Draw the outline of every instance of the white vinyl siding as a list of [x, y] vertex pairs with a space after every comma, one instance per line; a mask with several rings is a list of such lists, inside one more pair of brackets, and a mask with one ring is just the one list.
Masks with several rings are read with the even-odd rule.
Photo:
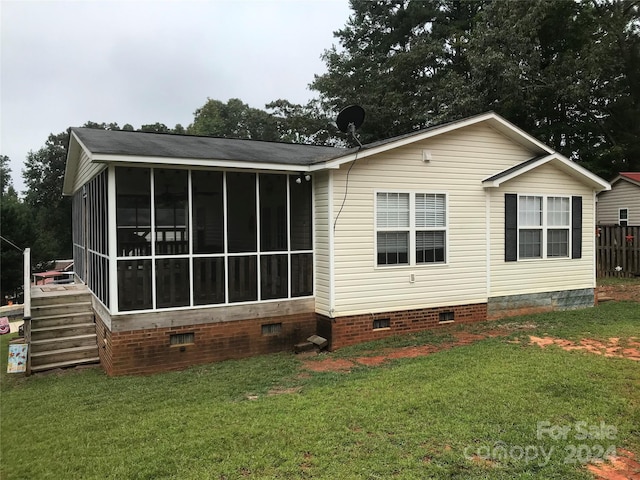
[[101, 163], [91, 162], [85, 151], [81, 149], [80, 160], [78, 164], [76, 173], [72, 178], [74, 179], [73, 190], [75, 192], [95, 177], [99, 173], [106, 168], [106, 164]]
[[332, 228], [329, 219], [329, 186], [330, 172], [321, 172], [314, 175], [314, 202], [315, 212], [314, 216], [315, 220], [315, 271], [316, 311], [321, 314], [326, 316], [330, 316], [331, 304], [330, 295], [331, 289], [330, 270], [330, 228]]
[[[532, 157], [532, 153], [486, 125], [481, 123], [357, 161], [350, 172], [346, 199], [335, 229], [335, 307], [334, 316], [478, 303], [487, 301], [487, 275], [485, 195], [481, 180]], [[376, 238], [375, 205], [376, 192], [446, 192], [448, 205], [447, 220], [447, 263], [432, 263], [386, 267], [376, 267]], [[347, 164], [334, 172], [333, 200], [334, 208], [333, 222], [345, 196]], [[423, 162], [422, 149], [431, 151], [431, 162]], [[319, 283], [315, 294], [320, 295]]]
[[[490, 297], [497, 296], [534, 293], [594, 287], [595, 258], [594, 253], [594, 224], [593, 191], [552, 165], [546, 164], [505, 183], [499, 188], [490, 190], [491, 254]], [[542, 197], [567, 197], [578, 195], [583, 197], [582, 220], [582, 255], [580, 259], [564, 258], [542, 259], [531, 259], [515, 262], [505, 262], [504, 224], [505, 220], [505, 206], [504, 197], [505, 193], [536, 194]], [[565, 221], [566, 213], [562, 211], [554, 214], [554, 221]]]
[[614, 225], [619, 223], [619, 210], [626, 208], [629, 214], [628, 225], [633, 226], [640, 225], [640, 186], [634, 184], [626, 180], [622, 179], [614, 183], [610, 191], [604, 191], [598, 195], [597, 208], [597, 222], [601, 225]]

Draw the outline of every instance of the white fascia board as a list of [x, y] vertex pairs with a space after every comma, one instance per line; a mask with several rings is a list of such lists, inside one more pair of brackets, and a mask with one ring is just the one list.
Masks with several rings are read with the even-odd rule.
[[271, 163], [253, 162], [248, 162], [233, 160], [199, 159], [164, 157], [140, 156], [101, 154], [95, 154], [91, 156], [92, 161], [116, 164], [120, 163], [129, 165], [133, 164], [160, 165], [182, 166], [186, 168], [191, 167], [206, 167], [233, 168], [249, 170], [262, 170], [296, 172], [306, 172], [311, 170], [309, 165], [298, 165]]
[[365, 148], [344, 156], [311, 166], [310, 171], [330, 169], [338, 169], [342, 164], [404, 146], [476, 124], [485, 122], [500, 133], [505, 135], [515, 142], [535, 152], [550, 154], [554, 152], [552, 148], [544, 144], [495, 113], [491, 112], [430, 129], [422, 133], [418, 133], [369, 149]]
[[503, 183], [508, 181], [549, 162], [553, 162], [555, 166], [598, 191], [611, 190], [611, 185], [585, 168], [570, 160], [556, 152], [551, 155], [541, 158], [537, 161], [515, 170], [509, 174], [493, 180], [489, 180], [492, 176], [482, 182], [484, 187], [489, 188], [498, 188]]
[[493, 128], [526, 148], [533, 150], [537, 150], [541, 153], [545, 152], [552, 155], [554, 151], [552, 148], [538, 140], [529, 134], [502, 117], [492, 112], [489, 125]]
[[[611, 184], [583, 167], [561, 155], [557, 154], [557, 158], [552, 159], [561, 162], [558, 166], [569, 174], [573, 171], [575, 176], [582, 179], [583, 183], [589, 184], [597, 191], [606, 191], [611, 189]], [[562, 168], [563, 165], [566, 168]]]

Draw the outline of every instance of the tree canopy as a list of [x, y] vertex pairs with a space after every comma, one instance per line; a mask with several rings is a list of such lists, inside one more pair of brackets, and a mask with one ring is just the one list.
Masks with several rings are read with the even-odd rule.
[[11, 183], [10, 176], [9, 157], [0, 154], [0, 178], [1, 182], [0, 199], [0, 234], [3, 238], [0, 242], [0, 282], [2, 303], [10, 297], [14, 297], [22, 284], [23, 262], [23, 256], [20, 250], [28, 246], [35, 236], [35, 230], [29, 208], [21, 201]]
[[611, 177], [618, 171], [640, 169], [640, 2], [595, 0], [581, 2], [521, 1], [396, 0], [351, 0], [352, 13], [344, 28], [335, 33], [340, 45], [324, 51], [327, 73], [316, 75], [311, 87], [318, 91], [324, 108], [336, 111], [350, 103], [359, 103], [367, 112], [367, 119], [361, 131], [363, 142], [373, 141], [427, 126], [490, 110], [495, 111], [567, 156], [580, 162], [600, 175]]
[[25, 204], [31, 209], [32, 216], [38, 228], [38, 234], [30, 243], [36, 257], [50, 260], [66, 258], [71, 258], [72, 254], [71, 233], [71, 197], [62, 197], [62, 190], [69, 137], [69, 132], [65, 131], [58, 134], [50, 134], [44, 146], [37, 151], [28, 153], [23, 176], [27, 189], [24, 199]]
[[187, 127], [187, 133], [198, 135], [207, 135], [228, 138], [241, 138], [259, 140], [280, 140], [275, 119], [263, 110], [253, 108], [236, 98], [230, 99], [226, 104], [218, 100], [214, 100], [209, 98], [205, 104], [194, 112], [194, 122]]

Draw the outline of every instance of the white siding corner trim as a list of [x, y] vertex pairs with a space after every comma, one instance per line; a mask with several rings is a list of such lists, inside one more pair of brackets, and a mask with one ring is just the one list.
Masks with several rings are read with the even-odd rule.
[[329, 313], [330, 318], [334, 318], [335, 306], [335, 235], [335, 224], [333, 203], [334, 191], [334, 172], [330, 170], [328, 173], [328, 219], [329, 223], [328, 227], [329, 251]]

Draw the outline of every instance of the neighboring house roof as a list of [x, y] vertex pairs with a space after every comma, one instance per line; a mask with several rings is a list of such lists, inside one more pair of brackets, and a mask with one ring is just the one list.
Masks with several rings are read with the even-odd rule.
[[612, 185], [616, 183], [621, 180], [625, 180], [640, 187], [640, 172], [620, 172], [618, 176], [611, 181]]
[[478, 124], [487, 125], [533, 153], [534, 158], [490, 177], [483, 182], [486, 187], [494, 187], [507, 180], [545, 163], [552, 162], [561, 169], [598, 190], [609, 190], [609, 184], [563, 156], [492, 111], [461, 120], [439, 125], [351, 149], [332, 147], [238, 139], [122, 131], [112, 131], [84, 128], [72, 128], [63, 189], [65, 196], [73, 193], [73, 177], [77, 172], [82, 149], [92, 163], [125, 163], [162, 164], [290, 171], [316, 171], [339, 168], [343, 164], [365, 157], [374, 155], [463, 128]]
[[583, 167], [561, 155], [554, 152], [553, 154], [540, 156], [529, 159], [483, 180], [483, 186], [490, 188], [494, 188], [498, 187], [503, 183], [519, 176], [531, 170], [547, 163], [551, 164], [568, 174], [577, 178], [586, 184], [599, 191], [610, 190], [611, 186], [607, 182]]

